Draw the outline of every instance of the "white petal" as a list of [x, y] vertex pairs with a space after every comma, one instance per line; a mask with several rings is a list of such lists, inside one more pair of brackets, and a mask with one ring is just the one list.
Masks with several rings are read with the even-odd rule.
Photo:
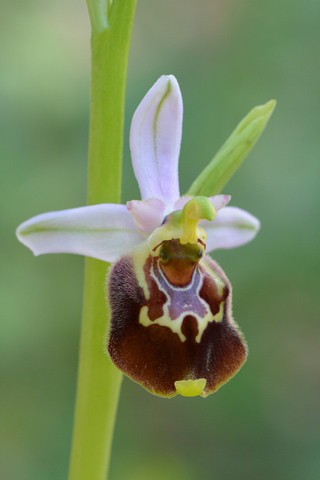
[[50, 253], [73, 253], [92, 257], [109, 262], [115, 261], [119, 256], [132, 249], [136, 245], [145, 240], [146, 236], [138, 230], [134, 220], [124, 205], [112, 204], [101, 204], [91, 206], [46, 213], [34, 217], [20, 225], [17, 230], [17, 237], [23, 244], [30, 248], [35, 255]]
[[207, 243], [206, 252], [208, 252], [218, 249], [227, 249], [237, 247], [249, 242], [255, 237], [260, 227], [260, 223], [258, 219], [244, 210], [234, 207], [225, 207], [218, 212], [216, 217], [212, 222], [206, 221], [201, 221], [201, 226], [207, 231]]
[[190, 196], [182, 196], [175, 202], [174, 206], [174, 210], [182, 210], [186, 203], [194, 197]]
[[166, 207], [164, 203], [160, 200], [156, 198], [152, 198], [142, 201], [134, 200], [127, 202], [126, 206], [131, 215], [133, 216], [137, 223], [139, 229], [144, 232], [151, 232], [156, 228], [160, 226], [164, 218], [164, 214]]
[[151, 198], [160, 198], [168, 207], [167, 211], [172, 209], [174, 202], [179, 198], [178, 167], [182, 129], [182, 118], [183, 108], [180, 88], [174, 76], [161, 76], [144, 98], [138, 107], [133, 117], [130, 135], [130, 144], [133, 167], [140, 189], [142, 199]]
[[229, 195], [214, 195], [216, 196], [209, 197], [209, 199], [217, 212], [222, 208], [226, 206], [230, 201], [231, 200], [231, 196]]

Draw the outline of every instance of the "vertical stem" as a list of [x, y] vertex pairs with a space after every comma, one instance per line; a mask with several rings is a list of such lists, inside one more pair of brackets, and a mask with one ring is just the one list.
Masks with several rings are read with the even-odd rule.
[[[87, 0], [92, 24], [92, 62], [89, 149], [88, 204], [107, 203], [119, 203], [121, 194], [121, 178], [125, 90], [128, 53], [136, 0], [113, 0], [111, 7], [108, 0]], [[84, 302], [81, 335], [75, 418], [69, 476], [69, 480], [105, 480], [107, 475], [114, 427], [122, 375], [113, 365], [105, 353], [103, 344], [105, 336], [108, 314], [105, 302], [105, 278], [108, 264], [97, 260], [87, 258], [85, 268]]]

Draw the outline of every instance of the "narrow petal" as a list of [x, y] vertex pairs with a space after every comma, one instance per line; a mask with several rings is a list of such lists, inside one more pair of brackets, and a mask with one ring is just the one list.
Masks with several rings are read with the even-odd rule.
[[144, 98], [138, 107], [133, 117], [130, 135], [130, 143], [133, 167], [140, 189], [142, 199], [151, 198], [160, 198], [171, 210], [175, 201], [179, 198], [178, 167], [182, 129], [182, 118], [183, 108], [180, 88], [174, 76], [161, 76]]
[[146, 238], [137, 228], [134, 220], [124, 205], [112, 204], [101, 204], [97, 205], [41, 214], [30, 219], [19, 226], [16, 233], [19, 240], [30, 249], [36, 256], [47, 253], [73, 253], [88, 256], [102, 260], [112, 262]]
[[174, 204], [174, 210], [182, 210], [184, 206], [185, 206], [187, 202], [193, 198], [192, 196], [181, 196]]
[[[231, 195], [218, 195], [210, 197], [209, 198], [210, 202], [211, 202], [215, 209], [217, 211], [224, 207], [229, 203], [231, 199]], [[177, 200], [174, 205], [174, 209], [177, 210], [183, 209], [183, 208], [188, 201], [192, 198], [194, 197], [191, 196], [184, 196]]]
[[209, 199], [214, 207], [216, 211], [218, 211], [222, 208], [226, 206], [230, 201], [231, 200], [231, 196], [229, 195], [214, 195], [216, 196], [209, 197]]
[[227, 249], [236, 247], [247, 243], [255, 237], [260, 227], [260, 223], [258, 219], [244, 210], [234, 207], [225, 207], [219, 211], [216, 217], [212, 222], [202, 221], [201, 226], [207, 231], [207, 242], [206, 253], [218, 249]]
[[137, 223], [139, 229], [144, 232], [151, 232], [156, 228], [160, 226], [163, 220], [166, 207], [164, 203], [160, 200], [156, 198], [152, 198], [142, 201], [134, 200], [127, 202], [126, 206], [131, 215], [133, 216]]

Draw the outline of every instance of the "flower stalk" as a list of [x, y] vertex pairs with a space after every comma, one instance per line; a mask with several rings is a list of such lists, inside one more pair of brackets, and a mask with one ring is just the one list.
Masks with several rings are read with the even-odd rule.
[[[92, 56], [89, 146], [88, 195], [87, 205], [102, 203], [119, 203], [121, 195], [121, 183], [124, 111], [127, 62], [136, 0], [114, 0], [113, 2], [97, 0], [87, 0], [92, 28], [91, 48]], [[76, 405], [69, 480], [105, 480], [108, 469], [114, 425], [121, 383], [122, 375], [113, 365], [104, 352], [103, 340], [105, 336], [108, 313], [106, 307], [103, 288], [107, 269], [107, 263], [91, 258], [86, 258], [85, 271], [83, 315], [82, 321]]]

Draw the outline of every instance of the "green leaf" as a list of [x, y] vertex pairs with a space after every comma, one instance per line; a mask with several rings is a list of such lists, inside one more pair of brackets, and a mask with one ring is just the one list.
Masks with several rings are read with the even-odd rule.
[[265, 104], [254, 108], [249, 113], [239, 124], [209, 164], [196, 179], [191, 186], [186, 195], [196, 196], [201, 195], [208, 197], [220, 193], [223, 188], [244, 160], [262, 133], [276, 105], [276, 100], [271, 100]]

